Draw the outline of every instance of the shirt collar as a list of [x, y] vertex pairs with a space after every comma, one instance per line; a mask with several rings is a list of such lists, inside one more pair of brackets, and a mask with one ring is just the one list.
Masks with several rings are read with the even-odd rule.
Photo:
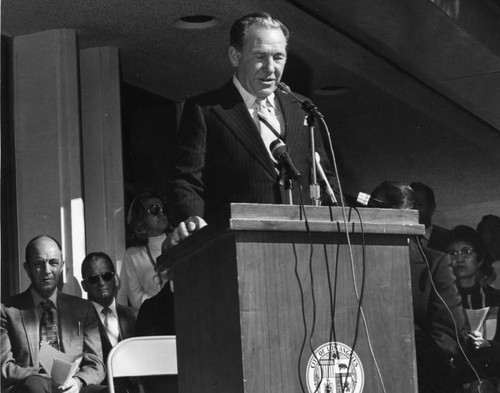
[[[30, 285], [30, 291], [35, 307], [38, 307], [41, 301], [45, 299], [40, 296], [35, 290], [32, 285], [31, 287]], [[58, 294], [57, 288], [54, 292], [48, 299], [51, 300], [54, 305], [54, 306], [57, 310], [57, 292]]]
[[[241, 84], [237, 77], [236, 78], [236, 74], [234, 74], [233, 77], [233, 83], [241, 95], [246, 106], [249, 109], [253, 108], [254, 105], [257, 98], [246, 90]], [[267, 106], [271, 106], [271, 107], [275, 108], [275, 93], [273, 92], [272, 94], [267, 97], [266, 98], [266, 102]]]
[[[96, 302], [92, 301], [92, 303], [98, 314], [99, 315], [101, 315], [101, 313], [104, 308], [102, 305]], [[112, 304], [109, 306], [107, 307], [111, 310], [113, 314], [117, 316], [116, 304], [116, 300], [113, 300]]]

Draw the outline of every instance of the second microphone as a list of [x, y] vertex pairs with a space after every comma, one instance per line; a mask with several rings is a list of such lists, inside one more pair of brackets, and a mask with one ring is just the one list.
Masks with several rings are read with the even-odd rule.
[[288, 171], [290, 176], [297, 181], [302, 176], [294, 164], [288, 152], [288, 148], [281, 140], [277, 139], [270, 144], [270, 150], [272, 155], [279, 163], [283, 163]]

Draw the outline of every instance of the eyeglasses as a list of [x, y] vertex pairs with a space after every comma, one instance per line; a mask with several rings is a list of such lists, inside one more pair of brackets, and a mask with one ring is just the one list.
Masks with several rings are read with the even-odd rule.
[[109, 282], [115, 275], [115, 273], [113, 272], [105, 272], [98, 275], [92, 275], [85, 279], [89, 284], [93, 285], [99, 282], [99, 278], [101, 277], [105, 282]]
[[465, 247], [460, 250], [451, 250], [447, 253], [453, 258], [457, 258], [459, 255], [463, 255], [464, 257], [468, 257], [472, 255], [475, 251], [475, 248]]
[[153, 216], [157, 216], [160, 214], [165, 214], [165, 211], [163, 207], [155, 204], [154, 204], [150, 206], [149, 206], [147, 210], [148, 213]]

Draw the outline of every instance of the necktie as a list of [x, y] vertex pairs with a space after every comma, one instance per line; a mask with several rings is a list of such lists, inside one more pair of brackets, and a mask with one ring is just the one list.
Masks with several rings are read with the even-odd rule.
[[54, 305], [51, 300], [46, 299], [41, 301], [41, 305], [43, 310], [40, 325], [40, 342], [45, 341], [54, 348], [59, 350], [58, 334], [58, 330], [57, 323], [55, 319]]
[[104, 316], [104, 326], [112, 346], [116, 345], [119, 340], [119, 332], [118, 321], [112, 312], [110, 308], [106, 307], [101, 311]]
[[266, 100], [256, 100], [257, 110], [257, 114], [259, 119], [260, 131], [261, 137], [270, 155], [273, 159], [270, 149], [270, 144], [277, 139], [278, 139], [281, 133], [280, 128], [280, 124], [276, 116], [266, 104]]

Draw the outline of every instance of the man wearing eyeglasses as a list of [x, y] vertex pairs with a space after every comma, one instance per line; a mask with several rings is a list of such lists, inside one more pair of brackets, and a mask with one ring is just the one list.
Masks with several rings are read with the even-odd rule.
[[[21, 393], [51, 393], [55, 391], [69, 393], [90, 393], [102, 391], [104, 387], [98, 384], [103, 380], [105, 373], [97, 320], [91, 303], [86, 300], [60, 292], [57, 288], [64, 265], [60, 244], [50, 236], [42, 235], [31, 240], [27, 245], [24, 267], [31, 281], [30, 287], [25, 291], [7, 300], [1, 307], [1, 384], [2, 392]], [[83, 354], [79, 369], [73, 377], [61, 385], [53, 380], [41, 363], [40, 349], [45, 343], [58, 350], [72, 356]]]
[[116, 303], [116, 295], [120, 284], [118, 276], [116, 275], [114, 265], [111, 259], [106, 253], [100, 252], [94, 252], [87, 255], [84, 259], [81, 266], [82, 274], [82, 288], [88, 293], [88, 298], [92, 303], [99, 318], [99, 329], [102, 345], [104, 362], [106, 363], [108, 355], [114, 345], [126, 338], [134, 336], [134, 329], [137, 316], [137, 312], [134, 308]]

